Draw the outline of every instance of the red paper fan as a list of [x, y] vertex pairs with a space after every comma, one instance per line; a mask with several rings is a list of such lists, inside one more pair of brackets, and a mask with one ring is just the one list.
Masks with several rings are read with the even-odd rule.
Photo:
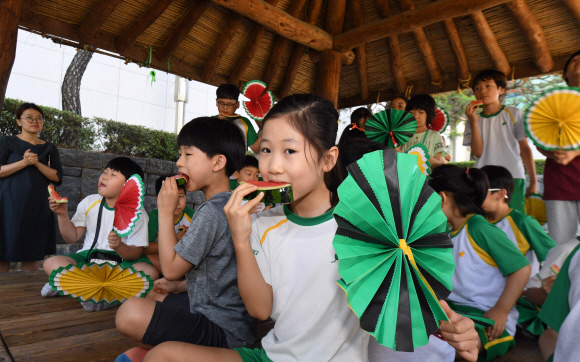
[[113, 229], [120, 237], [126, 237], [131, 233], [143, 210], [144, 195], [145, 193], [143, 181], [138, 174], [134, 174], [125, 183], [114, 205], [115, 214], [114, 218]]
[[274, 97], [272, 92], [266, 90], [267, 86], [264, 82], [257, 80], [252, 80], [246, 84], [241, 93], [246, 97], [250, 99], [250, 101], [244, 101], [243, 106], [248, 115], [256, 121], [262, 121], [269, 110], [271, 109], [274, 104]]
[[437, 105], [436, 110], [435, 117], [433, 121], [430, 125], [427, 126], [427, 128], [435, 131], [440, 133], [444, 132], [449, 122], [449, 116], [445, 110], [441, 107]]

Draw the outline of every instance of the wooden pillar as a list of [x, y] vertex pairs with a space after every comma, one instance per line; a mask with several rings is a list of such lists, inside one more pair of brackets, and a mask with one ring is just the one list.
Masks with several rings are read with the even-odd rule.
[[[341, 53], [333, 50], [321, 51], [318, 72], [317, 94], [332, 101], [336, 108], [338, 104], [339, 88], [341, 68]], [[346, 7], [346, 0], [333, 0], [333, 4], [328, 9], [325, 29], [330, 35], [335, 36], [342, 32]]]
[[0, 112], [2, 111], [3, 103], [7, 86], [11, 72], [15, 57], [16, 51], [18, 28], [18, 19], [21, 0], [4, 0], [0, 2]]

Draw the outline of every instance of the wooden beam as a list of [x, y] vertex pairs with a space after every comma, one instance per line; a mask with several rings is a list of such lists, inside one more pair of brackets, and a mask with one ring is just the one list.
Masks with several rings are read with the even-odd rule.
[[17, 41], [19, 17], [21, 2], [21, 0], [5, 0], [0, 2], [0, 113], [2, 109], [7, 86], [15, 58]]
[[[354, 61], [356, 57], [355, 52], [351, 50], [341, 54], [341, 64], [344, 65], [351, 65]], [[308, 54], [310, 60], [314, 63], [320, 62], [321, 52], [312, 49], [308, 49], [307, 55]]]
[[173, 0], [156, 0], [137, 20], [128, 27], [115, 43], [115, 46], [119, 53], [122, 53], [128, 49], [136, 41], [138, 37], [146, 31], [162, 14], [169, 6]]
[[206, 84], [212, 78], [235, 33], [243, 20], [243, 16], [233, 13], [228, 17], [228, 21], [226, 27], [220, 35], [210, 54], [209, 58], [206, 62], [202, 75], [202, 79]]
[[[359, 73], [360, 93], [362, 99], [367, 99], [369, 94], [369, 90], [367, 70], [365, 43], [355, 48], [356, 60], [358, 75]], [[363, 21], [362, 7], [361, 0], [351, 0], [353, 23], [355, 27], [359, 27], [363, 25]]]
[[564, 4], [566, 5], [569, 10], [571, 14], [576, 20], [579, 24], [580, 22], [580, 2], [577, 0], [563, 0]]
[[276, 33], [290, 40], [318, 50], [330, 50], [333, 46], [333, 36], [330, 34], [315, 26], [290, 16], [290, 15], [282, 10], [275, 7], [262, 0], [211, 0], [216, 4], [234, 11], [262, 25]]
[[[247, 46], [244, 50], [234, 69], [230, 75], [229, 79], [229, 83], [233, 84], [237, 84], [248, 67], [252, 60], [259, 45], [260, 44], [265, 33], [266, 28], [260, 24], [255, 24], [253, 29]], [[276, 6], [278, 1], [279, 0], [266, 0], [271, 5]]]
[[[394, 80], [397, 91], [401, 94], [405, 92], [407, 87], [404, 72], [402, 68], [402, 59], [398, 37], [396, 34], [387, 38], [388, 47], [389, 47], [390, 64], [392, 76]], [[382, 19], [391, 18], [391, 12], [388, 0], [375, 0], [375, 4]]]
[[488, 23], [484, 15], [481, 11], [479, 11], [472, 14], [471, 15], [474, 25], [487, 52], [495, 66], [496, 69], [507, 75], [511, 74], [511, 67], [504, 53], [500, 47], [491, 28]]
[[21, 17], [27, 14], [32, 11], [39, 6], [46, 0], [20, 0], [20, 8], [19, 17]]
[[166, 61], [175, 51], [187, 36], [209, 5], [210, 1], [208, 0], [196, 0], [192, 6], [186, 12], [179, 23], [156, 53], [155, 56], [159, 61]]
[[378, 20], [368, 23], [361, 27], [351, 30], [339, 35], [334, 38], [334, 49], [341, 52], [351, 49], [359, 45], [385, 38], [390, 36], [408, 32], [443, 20], [449, 18], [459, 17], [467, 15], [477, 11], [493, 7], [507, 2], [512, 0], [439, 0], [439, 1], [427, 4], [410, 11], [404, 12], [386, 19]]
[[524, 0], [515, 0], [506, 4], [507, 6], [516, 20], [525, 35], [532, 52], [532, 57], [538, 68], [541, 72], [548, 72], [554, 68], [554, 62], [550, 53], [550, 50], [544, 34], [543, 30], [532, 13]]
[[451, 46], [457, 63], [458, 69], [458, 74], [460, 79], [467, 81], [470, 77], [468, 66], [464, 50], [458, 34], [458, 30], [452, 18], [443, 20], [444, 28]]
[[79, 30], [79, 36], [81, 40], [85, 39], [86, 40], [90, 39], [101, 27], [116, 8], [122, 0], [101, 0], [97, 5], [91, 12], [87, 19], [80, 25]]

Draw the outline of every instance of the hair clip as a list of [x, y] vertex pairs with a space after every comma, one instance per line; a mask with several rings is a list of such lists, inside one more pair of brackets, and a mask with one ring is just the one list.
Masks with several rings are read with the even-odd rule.
[[362, 129], [358, 127], [359, 126], [355, 123], [352, 123], [351, 126], [351, 130], [356, 129], [363, 131], [362, 130]]

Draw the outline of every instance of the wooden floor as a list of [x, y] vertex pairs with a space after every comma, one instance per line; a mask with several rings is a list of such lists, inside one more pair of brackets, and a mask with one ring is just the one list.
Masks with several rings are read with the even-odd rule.
[[[123, 352], [135, 346], [132, 342], [119, 335], [114, 326], [114, 319], [117, 308], [98, 312], [87, 312], [81, 306], [79, 301], [66, 297], [41, 298], [40, 291], [43, 285], [48, 281], [44, 272], [11, 272], [0, 274], [0, 362], [25, 362], [112, 361]], [[528, 338], [517, 336], [517, 347], [495, 362], [543, 362], [536, 343]], [[259, 337], [263, 336], [273, 326], [272, 322], [259, 324]]]

